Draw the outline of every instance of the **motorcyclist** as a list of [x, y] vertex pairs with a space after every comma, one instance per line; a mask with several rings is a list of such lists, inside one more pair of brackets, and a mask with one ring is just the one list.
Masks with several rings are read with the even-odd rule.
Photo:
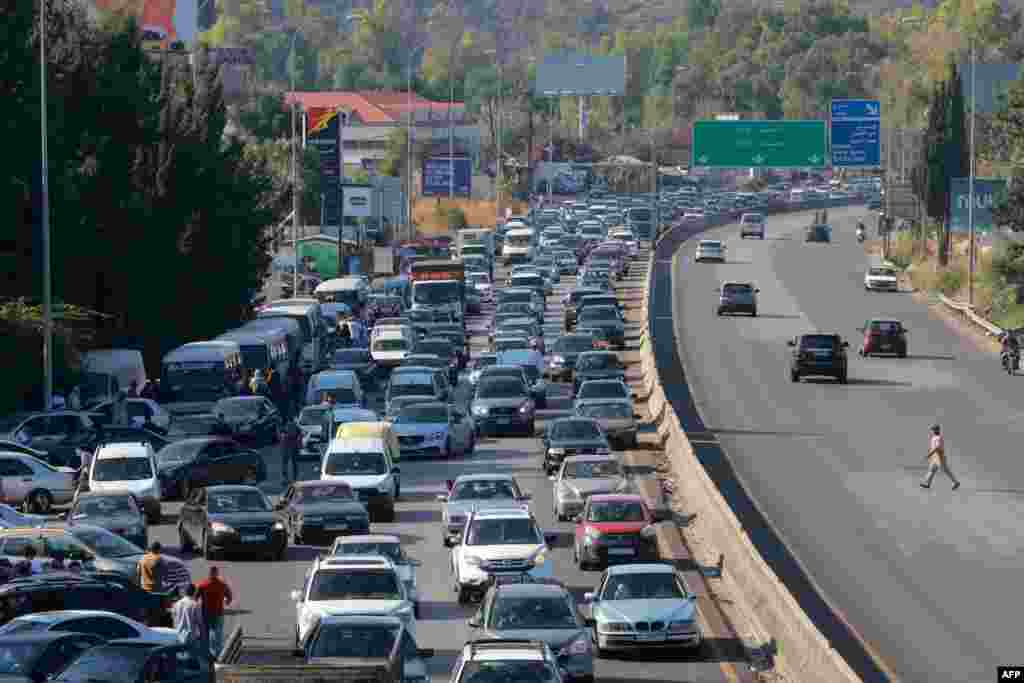
[[1020, 349], [1019, 341], [1016, 334], [1008, 332], [1001, 335], [1000, 339], [1001, 343], [1001, 357], [1005, 367], [1011, 360], [1015, 361], [1019, 359]]
[[337, 326], [338, 328], [338, 336], [340, 348], [350, 348], [352, 339], [348, 318], [339, 317]]

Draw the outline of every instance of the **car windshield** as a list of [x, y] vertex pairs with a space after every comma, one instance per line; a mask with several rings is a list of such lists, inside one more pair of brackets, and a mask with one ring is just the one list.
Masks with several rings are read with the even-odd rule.
[[308, 407], [303, 409], [300, 414], [298, 423], [302, 426], [318, 426], [322, 425], [325, 418], [332, 410], [326, 407]]
[[511, 545], [531, 545], [540, 544], [543, 539], [532, 519], [524, 517], [498, 519], [474, 519], [470, 527], [466, 542], [468, 546]]
[[329, 475], [382, 475], [387, 473], [387, 466], [384, 454], [377, 452], [354, 452], [350, 453], [330, 453], [327, 457], [327, 461], [325, 465], [325, 473]]
[[628, 419], [633, 417], [632, 408], [629, 404], [615, 402], [604, 403], [584, 404], [579, 407], [578, 412], [581, 416], [596, 419]]
[[409, 346], [408, 342], [403, 338], [387, 338], [385, 339], [379, 339], [374, 342], [373, 347], [374, 351], [384, 352], [403, 351], [408, 350]]
[[370, 355], [368, 351], [360, 349], [354, 349], [352, 350], [343, 350], [335, 351], [332, 362], [336, 365], [355, 365], [368, 363], [370, 360]]
[[93, 648], [85, 652], [54, 680], [62, 683], [117, 683], [138, 679], [153, 648], [129, 645], [123, 646], [106, 645]]
[[373, 541], [369, 542], [347, 540], [336, 545], [333, 552], [334, 555], [379, 555], [387, 557], [396, 562], [405, 562], [402, 552], [400, 543], [396, 541]]
[[329, 624], [320, 629], [307, 655], [311, 657], [352, 658], [385, 659], [390, 658], [400, 632], [400, 628], [385, 626], [352, 626], [340, 624]]
[[728, 284], [723, 287], [723, 294], [728, 295], [749, 295], [753, 293], [753, 286], [746, 284]]
[[128, 496], [111, 496], [109, 497], [90, 497], [80, 499], [74, 508], [72, 517], [76, 519], [90, 517], [101, 517], [127, 515], [138, 516], [139, 510], [132, 497]]
[[99, 557], [112, 558], [130, 557], [143, 554], [144, 550], [134, 544], [115, 534], [104, 529], [94, 527], [90, 528], [75, 525], [68, 528], [69, 532], [79, 541]]
[[566, 462], [564, 467], [563, 478], [572, 479], [589, 479], [612, 478], [619, 477], [622, 473], [619, 464], [613, 460], [608, 460], [604, 461], [586, 461]]
[[563, 337], [557, 340], [554, 346], [554, 352], [559, 353], [580, 353], [593, 350], [593, 339], [590, 337], [579, 336], [577, 337]]
[[422, 341], [417, 344], [416, 349], [417, 353], [435, 355], [443, 358], [451, 355], [453, 351], [451, 343], [444, 341]]
[[91, 478], [96, 481], [102, 482], [107, 481], [134, 481], [150, 479], [154, 477], [153, 467], [148, 457], [127, 457], [125, 458], [105, 458], [97, 460], [93, 466]]
[[220, 401], [215, 408], [214, 412], [219, 415], [222, 415], [228, 418], [251, 417], [256, 415], [263, 404], [262, 400], [257, 398], [242, 398]]
[[432, 379], [423, 375], [419, 375], [417, 381], [408, 381], [396, 383], [395, 380], [400, 378], [393, 378], [389, 388], [389, 395], [391, 398], [407, 396], [434, 396], [434, 387]]
[[298, 503], [316, 503], [332, 501], [350, 501], [355, 499], [352, 489], [347, 484], [321, 484], [319, 485], [308, 485], [296, 489], [292, 501]]
[[804, 335], [800, 341], [800, 348], [803, 350], [835, 350], [837, 343], [836, 337], [829, 335]]
[[394, 420], [395, 424], [444, 424], [448, 422], [448, 409], [446, 405], [442, 404], [414, 404], [414, 405], [403, 407]]
[[712, 241], [703, 241], [698, 245], [703, 249], [707, 249], [711, 250], [716, 249], [721, 249], [721, 243]]
[[587, 399], [626, 398], [630, 398], [630, 391], [625, 384], [618, 382], [585, 382], [580, 388], [577, 397], [578, 400]]
[[473, 364], [474, 369], [479, 370], [484, 368], [493, 366], [497, 364], [497, 355], [490, 355], [488, 356], [481, 356], [476, 359]]
[[562, 679], [550, 665], [544, 661], [536, 660], [527, 660], [512, 659], [508, 660], [492, 660], [472, 661], [465, 663], [459, 683], [559, 683]]
[[618, 320], [617, 312], [615, 308], [610, 306], [588, 306], [580, 313], [579, 322], [584, 323], [588, 321], [599, 321]]
[[527, 394], [522, 380], [507, 378], [494, 378], [484, 382], [478, 387], [477, 398], [486, 399], [516, 398], [523, 397]]
[[901, 330], [901, 324], [895, 321], [872, 321], [869, 327], [871, 334], [888, 335], [898, 334]]
[[10, 675], [23, 676], [27, 679], [33, 673], [34, 665], [46, 648], [46, 643], [42, 642], [35, 643], [8, 643], [0, 644], [0, 675]]
[[449, 502], [463, 502], [469, 500], [513, 499], [517, 497], [514, 486], [511, 481], [498, 479], [500, 480], [474, 480], [458, 483], [454, 488], [449, 497]]
[[603, 600], [646, 600], [669, 599], [682, 599], [686, 597], [674, 575], [666, 572], [650, 573], [638, 573], [617, 574], [609, 576], [600, 596]]
[[221, 513], [256, 512], [269, 511], [271, 507], [265, 496], [260, 491], [215, 491], [208, 494], [208, 510], [212, 513]]
[[203, 443], [191, 443], [183, 442], [181, 443], [172, 443], [157, 452], [157, 457], [160, 464], [180, 464], [193, 461], [196, 457]]
[[577, 362], [577, 370], [616, 370], [620, 368], [617, 355], [611, 354], [597, 354], [593, 355], [581, 356]]
[[315, 573], [308, 596], [310, 601], [343, 600], [397, 600], [403, 597], [395, 574], [391, 571], [357, 570], [339, 570], [321, 569]]
[[642, 522], [646, 520], [642, 504], [638, 501], [592, 501], [588, 515], [587, 521], [600, 523], [611, 522]]
[[597, 439], [601, 438], [602, 433], [597, 424], [589, 420], [561, 420], [553, 423], [551, 427], [550, 438], [553, 440], [564, 440]]
[[437, 282], [421, 283], [414, 287], [414, 302], [421, 304], [439, 304], [453, 301], [458, 298], [460, 291], [460, 283], [455, 281], [448, 281], [444, 282], [438, 281]]
[[497, 330], [497, 336], [506, 338], [527, 337], [536, 336], [533, 327], [529, 325], [515, 324], [506, 324]]
[[499, 630], [548, 629], [577, 628], [579, 624], [570, 602], [564, 597], [535, 597], [499, 596], [493, 603], [490, 619], [491, 629]]
[[869, 274], [872, 276], [895, 277], [896, 273], [894, 270], [886, 268], [870, 268]]

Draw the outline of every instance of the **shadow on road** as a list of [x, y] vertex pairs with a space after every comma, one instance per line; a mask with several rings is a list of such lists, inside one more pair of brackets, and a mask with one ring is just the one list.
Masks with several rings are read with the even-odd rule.
[[440, 522], [442, 518], [440, 509], [396, 509], [396, 523], [427, 523]]

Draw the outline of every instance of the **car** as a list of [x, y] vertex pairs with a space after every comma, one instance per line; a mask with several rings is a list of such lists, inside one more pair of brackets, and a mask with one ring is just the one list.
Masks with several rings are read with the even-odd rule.
[[250, 443], [256, 446], [274, 445], [279, 439], [283, 423], [280, 413], [274, 404], [265, 396], [241, 396], [222, 399], [216, 403], [212, 411], [218, 418], [229, 426], [233, 437], [241, 443]]
[[470, 371], [468, 375], [468, 380], [471, 386], [475, 387], [478, 383], [484, 369], [497, 364], [497, 354], [492, 352], [485, 352], [475, 357], [470, 364]]
[[458, 375], [460, 367], [460, 358], [454, 346], [448, 339], [432, 336], [418, 340], [415, 347], [415, 354], [433, 355], [444, 359], [447, 363], [448, 379], [450, 384], [456, 384], [458, 380]]
[[869, 357], [874, 355], [891, 354], [901, 358], [907, 358], [908, 348], [906, 335], [907, 330], [900, 321], [891, 319], [869, 319], [859, 330], [863, 335], [862, 345], [858, 352], [861, 357]]
[[757, 317], [757, 294], [761, 291], [751, 283], [743, 282], [725, 282], [716, 292], [720, 295], [716, 309], [716, 315], [721, 316], [725, 314], [747, 313], [752, 317]]
[[54, 505], [63, 505], [71, 502], [77, 485], [77, 471], [67, 467], [54, 467], [31, 456], [16, 452], [0, 452], [0, 498], [5, 503], [23, 507], [25, 511], [43, 515], [49, 514]]
[[292, 545], [316, 544], [328, 545], [340, 536], [351, 534], [368, 534], [370, 529], [369, 513], [348, 484], [341, 482], [326, 482], [312, 480], [294, 482], [288, 486], [274, 507], [286, 529]]
[[895, 292], [899, 291], [898, 280], [898, 273], [895, 268], [887, 266], [872, 266], [866, 272], [864, 278], [864, 287], [866, 291], [884, 291]]
[[279, 519], [265, 494], [256, 486], [232, 485], [218, 485], [194, 490], [181, 508], [177, 528], [181, 549], [185, 552], [196, 550], [206, 559], [214, 559], [217, 554], [256, 554], [280, 560], [287, 554], [288, 534], [284, 523]]
[[589, 334], [571, 333], [559, 337], [552, 346], [552, 354], [548, 361], [548, 375], [552, 381], [566, 381], [570, 379], [578, 357], [580, 353], [595, 350], [593, 336]]
[[653, 543], [655, 518], [640, 495], [619, 493], [607, 494], [593, 494], [586, 499], [583, 510], [575, 519], [574, 559], [579, 569], [584, 570], [596, 565], [605, 566], [613, 562], [622, 561], [632, 562], [646, 558], [656, 556]]
[[380, 437], [362, 437], [335, 440], [329, 446], [322, 460], [320, 472], [320, 480], [347, 483], [356, 493], [360, 501], [365, 503], [373, 521], [393, 522], [395, 515], [395, 502], [400, 494], [400, 466], [396, 463], [401, 453], [395, 452], [392, 440]]
[[16, 528], [23, 527], [39, 527], [44, 525], [48, 518], [43, 515], [38, 515], [24, 514], [13, 507], [9, 505], [0, 503], [0, 529]]
[[[171, 426], [172, 419], [171, 414], [152, 399], [131, 397], [125, 399], [125, 409], [132, 425], [147, 428], [162, 434], [167, 434]], [[89, 411], [93, 418], [93, 422], [101, 425], [110, 424], [113, 420], [114, 400], [108, 400], [90, 407]]]
[[446, 400], [445, 388], [437, 377], [437, 369], [424, 366], [399, 367], [393, 371], [389, 380], [385, 394], [385, 400], [386, 412], [390, 415], [396, 414], [390, 408], [391, 403], [395, 398], [416, 397], [425, 397], [434, 400]]
[[115, 443], [99, 446], [91, 460], [88, 472], [80, 477], [78, 494], [86, 490], [98, 493], [124, 493], [132, 495], [145, 512], [148, 522], [158, 524], [162, 517], [162, 493], [155, 453], [151, 445], [144, 443]]
[[543, 328], [535, 322], [521, 321], [512, 320], [503, 323], [495, 331], [494, 336], [496, 352], [504, 349], [497, 349], [497, 340], [505, 338], [514, 338], [523, 337], [527, 339], [528, 343], [528, 348], [543, 354], [545, 351], [545, 345], [543, 332]]
[[0, 420], [0, 438], [12, 441], [39, 451], [58, 456], [64, 462], [73, 463], [80, 459], [80, 451], [91, 453], [96, 446], [99, 433], [98, 426], [89, 413], [70, 411], [53, 411], [49, 412], [25, 413], [15, 414]]
[[[107, 444], [116, 443], [138, 443], [149, 444], [157, 453], [175, 440], [149, 429], [142, 427], [123, 425], [101, 425], [96, 442], [97, 447]], [[7, 450], [1, 446], [0, 450]]]
[[384, 556], [391, 560], [410, 598], [414, 603], [414, 617], [420, 619], [420, 607], [418, 599], [418, 586], [416, 568], [420, 566], [420, 562], [407, 556], [402, 547], [400, 536], [392, 534], [363, 534], [365, 535], [341, 536], [336, 538], [329, 551], [329, 556], [350, 556], [367, 555]]
[[634, 449], [638, 447], [638, 425], [631, 399], [609, 399], [596, 398], [583, 400], [577, 399], [574, 404], [574, 415], [578, 417], [596, 421], [600, 426], [606, 435], [610, 444], [614, 447], [629, 449]]
[[0, 452], [13, 452], [33, 457], [53, 467], [67, 467], [75, 470], [79, 470], [83, 462], [88, 460], [90, 453], [83, 449], [78, 448], [72, 449], [63, 449], [50, 452], [39, 450], [12, 440], [0, 439]]
[[233, 440], [225, 437], [195, 437], [174, 442], [158, 452], [156, 456], [162, 499], [177, 497], [184, 500], [194, 488], [216, 484], [258, 483], [266, 480], [266, 466], [261, 455], [257, 451], [244, 447]]
[[616, 306], [602, 305], [588, 306], [578, 313], [577, 326], [582, 328], [603, 330], [605, 337], [611, 346], [621, 350], [625, 348], [625, 323]]
[[140, 548], [148, 548], [148, 523], [143, 510], [133, 495], [126, 493], [107, 493], [83, 492], [77, 496], [69, 511], [62, 514], [62, 518], [74, 524], [83, 523], [103, 528], [124, 538]]
[[612, 293], [603, 293], [605, 294], [588, 295], [581, 298], [577, 306], [577, 315], [589, 307], [598, 306], [612, 306], [618, 311], [621, 318], [622, 312], [622, 307], [621, 303], [616, 295]]
[[336, 371], [353, 371], [359, 379], [362, 386], [373, 386], [377, 380], [378, 368], [369, 350], [364, 348], [347, 348], [335, 350], [328, 364], [330, 369]]
[[826, 224], [814, 224], [805, 229], [805, 237], [804, 241], [807, 243], [827, 243], [831, 242], [831, 227]]
[[[542, 322], [543, 318], [543, 312], [536, 309], [532, 302], [522, 301], [508, 301], [500, 304], [495, 311], [495, 316], [513, 315], [516, 317], [526, 318]], [[500, 321], [503, 318], [495, 318]]]
[[294, 419], [296, 424], [302, 433], [302, 437], [315, 436], [325, 439], [329, 436], [324, 434], [323, 429], [325, 419], [332, 410], [332, 405], [325, 403], [302, 407], [298, 416]]
[[505, 351], [522, 350], [531, 350], [535, 347], [531, 346], [530, 340], [527, 336], [519, 335], [514, 336], [498, 336], [493, 339], [491, 346], [491, 350], [496, 353], [500, 353]]
[[24, 559], [25, 550], [29, 545], [36, 551], [36, 559], [34, 565], [37, 569], [56, 556], [60, 556], [67, 562], [78, 561], [84, 569], [112, 573], [135, 581], [137, 563], [144, 553], [142, 549], [102, 528], [84, 524], [69, 524], [59, 521], [47, 521], [44, 527], [0, 530], [0, 557], [5, 557], [13, 563]]
[[547, 540], [554, 537], [543, 533], [532, 513], [521, 506], [514, 507], [478, 509], [470, 512], [463, 531], [451, 549], [451, 567], [458, 604], [482, 599], [488, 588], [502, 576], [540, 578], [552, 578], [553, 565]]
[[603, 379], [609, 379], [625, 381], [625, 370], [617, 354], [610, 351], [590, 351], [580, 353], [573, 371], [573, 391], [571, 395], [575, 396], [583, 382], [590, 380]]
[[523, 493], [514, 475], [499, 473], [462, 474], [449, 483], [449, 493], [437, 495], [438, 500], [443, 503], [442, 516], [442, 542], [445, 547], [452, 547], [455, 541], [460, 538], [469, 515], [473, 510], [492, 508], [506, 508], [519, 504], [527, 508], [531, 495]]
[[587, 619], [592, 628], [592, 639], [596, 656], [600, 657], [614, 652], [677, 648], [699, 648], [703, 641], [703, 633], [698, 621], [695, 595], [690, 591], [681, 575], [671, 564], [657, 563], [633, 563], [607, 567], [595, 591], [584, 594], [584, 601], [589, 604], [591, 616]]
[[540, 351], [532, 350], [510, 350], [497, 353], [498, 364], [481, 374], [483, 378], [495, 377], [501, 374], [512, 375], [511, 368], [519, 368], [535, 403], [536, 408], [543, 409], [547, 407], [547, 384], [544, 377], [544, 357]]
[[[324, 370], [313, 375], [308, 382], [305, 395], [305, 405], [312, 405], [324, 402], [329, 394], [332, 398], [335, 405], [339, 407], [365, 407], [365, 397], [357, 372], [350, 370]], [[225, 400], [239, 400], [235, 398]]]
[[578, 417], [566, 417], [554, 420], [547, 423], [542, 439], [544, 454], [541, 466], [548, 475], [557, 472], [562, 462], [567, 456], [581, 454], [610, 454], [610, 445], [606, 436], [597, 421], [591, 419]]
[[765, 240], [765, 214], [749, 212], [742, 214], [740, 221], [740, 235], [742, 240], [748, 237], [752, 237]]
[[[216, 676], [212, 657], [200, 656], [193, 646], [180, 643], [174, 644], [158, 644], [143, 640], [127, 640], [114, 640], [91, 648], [75, 660], [60, 674], [51, 680], [55, 683], [89, 683], [115, 676], [118, 683], [150, 683], [155, 680], [179, 683], [214, 683]], [[108, 677], [99, 679], [97, 674]]]
[[605, 288], [593, 287], [582, 287], [577, 287], [572, 290], [562, 298], [563, 310], [563, 324], [567, 330], [572, 330], [576, 323], [577, 307], [585, 296], [602, 295], [606, 293]]
[[630, 483], [619, 460], [609, 454], [598, 455], [570, 455], [565, 457], [555, 475], [550, 477], [553, 483], [553, 517], [559, 521], [573, 520], [582, 513], [586, 501], [591, 495], [628, 491]]
[[723, 243], [717, 240], [701, 240], [697, 246], [695, 254], [695, 262], [699, 263], [708, 262], [712, 262], [725, 263], [725, 253], [726, 249]]
[[392, 421], [400, 446], [403, 457], [423, 456], [428, 457], [435, 456], [446, 458], [455, 456], [466, 457], [472, 454], [476, 445], [476, 430], [474, 422], [470, 417], [453, 406], [443, 402], [425, 402], [403, 407]]
[[401, 620], [404, 626], [414, 633], [416, 624], [414, 603], [393, 562], [384, 555], [338, 555], [318, 557], [307, 571], [302, 588], [291, 591], [290, 597], [296, 606], [295, 642], [298, 650], [322, 616], [362, 615], [395, 617]]
[[471, 404], [471, 411], [481, 435], [498, 435], [515, 431], [528, 436], [534, 433], [536, 407], [529, 388], [523, 379], [511, 377], [495, 377], [481, 380], [477, 386]]
[[358, 666], [368, 662], [387, 661], [391, 671], [402, 671], [402, 682], [418, 683], [431, 680], [424, 659], [434, 656], [434, 650], [418, 648], [414, 639], [400, 618], [389, 616], [375, 616], [352, 614], [325, 614], [318, 617], [314, 626], [307, 635], [301, 651], [305, 664], [312, 665], [322, 664], [345, 669], [347, 659], [357, 666], [347, 670], [354, 672], [359, 671]]
[[560, 663], [548, 644], [542, 641], [477, 638], [469, 641], [459, 651], [450, 679], [452, 683], [476, 683], [480, 681], [495, 681], [543, 683], [565, 683]]
[[848, 362], [846, 350], [850, 345], [837, 334], [814, 333], [801, 335], [787, 342], [791, 349], [789, 371], [791, 382], [798, 382], [805, 376], [821, 376], [834, 377], [839, 383], [846, 384], [848, 380]]
[[593, 682], [594, 678], [593, 646], [589, 632], [569, 589], [557, 582], [542, 581], [495, 585], [490, 588], [477, 613], [466, 622], [475, 634], [495, 639], [526, 640], [537, 640], [545, 642], [557, 656], [560, 665], [566, 673], [568, 680]]
[[176, 597], [172, 591], [161, 593], [143, 591], [137, 584], [137, 578], [107, 572], [83, 573], [49, 571], [44, 573], [14, 578], [0, 586], [0, 603], [6, 606], [0, 612], [0, 624], [25, 615], [45, 613], [66, 609], [87, 610], [99, 610], [116, 613], [152, 627], [168, 627], [172, 625], [170, 610]]
[[53, 680], [66, 667], [71, 664], [86, 651], [105, 642], [99, 636], [81, 633], [42, 632], [19, 635], [0, 636], [0, 680], [16, 683], [34, 683]]
[[552, 257], [557, 264], [560, 275], [565, 275], [573, 273], [578, 268], [578, 259], [574, 251], [566, 250], [559, 250], [552, 252]]
[[98, 636], [105, 641], [126, 638], [136, 639], [165, 644], [174, 644], [180, 642], [176, 629], [166, 627], [150, 627], [142, 623], [114, 612], [99, 610], [59, 610], [55, 611], [27, 614], [17, 617], [0, 627], [0, 640], [7, 637], [51, 633], [82, 633]]

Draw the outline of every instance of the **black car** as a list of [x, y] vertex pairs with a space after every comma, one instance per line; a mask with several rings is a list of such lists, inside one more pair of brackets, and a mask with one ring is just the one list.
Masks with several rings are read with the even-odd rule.
[[461, 323], [446, 323], [437, 326], [433, 329], [432, 336], [448, 339], [453, 345], [460, 361], [460, 369], [464, 369], [469, 360], [470, 352], [470, 343], [464, 327]]
[[36, 683], [49, 681], [91, 648], [104, 643], [104, 639], [92, 634], [55, 632], [50, 632], [20, 635], [9, 635], [0, 637], [0, 680], [13, 682]]
[[133, 495], [126, 493], [103, 493], [83, 492], [77, 496], [68, 512], [61, 516], [74, 525], [82, 523], [103, 528], [142, 548], [148, 547], [148, 524], [143, 511]]
[[804, 334], [786, 343], [792, 349], [789, 369], [791, 382], [799, 382], [802, 377], [811, 376], [820, 376], [835, 377], [840, 383], [847, 384], [848, 374], [847, 349], [850, 345], [837, 334]]
[[625, 381], [625, 369], [616, 353], [609, 351], [590, 351], [579, 354], [573, 373], [573, 397], [577, 392], [580, 385], [585, 381], [596, 379], [619, 379]]
[[610, 445], [606, 436], [596, 420], [580, 417], [559, 418], [548, 423], [543, 436], [544, 455], [542, 466], [545, 471], [549, 475], [557, 471], [566, 456], [605, 454], [610, 453]]
[[329, 363], [329, 370], [350, 370], [355, 372], [364, 388], [370, 386], [376, 382], [378, 369], [368, 349], [351, 348], [336, 350]]
[[447, 339], [443, 337], [432, 336], [417, 341], [414, 352], [418, 355], [431, 355], [439, 357], [447, 361], [450, 384], [455, 384], [458, 380], [458, 375], [461, 365], [461, 358], [455, 346]]
[[548, 362], [548, 374], [553, 381], [566, 381], [570, 379], [578, 357], [580, 353], [595, 350], [594, 337], [589, 334], [572, 333], [564, 335], [558, 338], [550, 350], [552, 354]]
[[805, 232], [805, 242], [814, 243], [827, 243], [831, 242], [831, 227], [824, 224], [816, 224], [808, 227]]
[[146, 640], [112, 640], [104, 644], [94, 647], [83, 654], [54, 679], [51, 683], [95, 683], [115, 680], [122, 683], [215, 683], [216, 677], [212, 657], [200, 656], [192, 646], [184, 644], [163, 645]]
[[41, 612], [64, 610], [101, 610], [115, 613], [152, 626], [171, 626], [170, 610], [175, 598], [171, 593], [151, 593], [143, 590], [133, 581], [119, 574], [97, 573], [48, 572], [27, 577], [15, 578], [0, 586], [0, 625], [20, 616]]
[[288, 543], [288, 536], [284, 523], [279, 520], [265, 494], [255, 486], [225, 485], [196, 489], [185, 502], [180, 511], [178, 530], [181, 548], [185, 551], [196, 549], [207, 559], [212, 559], [219, 553], [259, 554], [281, 560], [285, 557]]
[[109, 443], [142, 443], [151, 445], [156, 453], [174, 441], [164, 435], [144, 427], [119, 425], [105, 425], [100, 427], [97, 446]]
[[359, 501], [348, 484], [341, 482], [326, 482], [314, 480], [294, 483], [287, 488], [281, 499], [274, 507], [279, 513], [293, 544], [312, 544], [329, 545], [338, 535], [369, 534], [369, 516], [366, 506]]
[[244, 447], [230, 438], [220, 437], [195, 437], [174, 442], [157, 452], [158, 476], [161, 483], [161, 491], [164, 498], [179, 497], [183, 499], [195, 488], [213, 484], [258, 483], [266, 480], [266, 466], [259, 452]]
[[588, 307], [579, 311], [577, 321], [577, 326], [582, 328], [603, 330], [610, 345], [621, 350], [625, 348], [625, 323], [616, 306], [601, 305]]
[[7, 440], [20, 442], [36, 451], [40, 451], [46, 454], [44, 461], [50, 463], [65, 462], [74, 468], [80, 460], [79, 452], [83, 451], [91, 453], [96, 448], [99, 432], [98, 426], [89, 413], [69, 411], [59, 411], [51, 413], [38, 413], [18, 414], [11, 416], [10, 420], [0, 420], [0, 434], [5, 434]]
[[564, 325], [567, 330], [572, 330], [576, 323], [577, 313], [577, 308], [582, 299], [587, 296], [606, 295], [608, 290], [602, 288], [594, 287], [577, 287], [563, 298], [563, 307]]
[[256, 445], [272, 445], [278, 441], [283, 424], [282, 416], [273, 403], [263, 396], [238, 396], [219, 400], [211, 410], [221, 421], [229, 426], [233, 435], [237, 440]]

